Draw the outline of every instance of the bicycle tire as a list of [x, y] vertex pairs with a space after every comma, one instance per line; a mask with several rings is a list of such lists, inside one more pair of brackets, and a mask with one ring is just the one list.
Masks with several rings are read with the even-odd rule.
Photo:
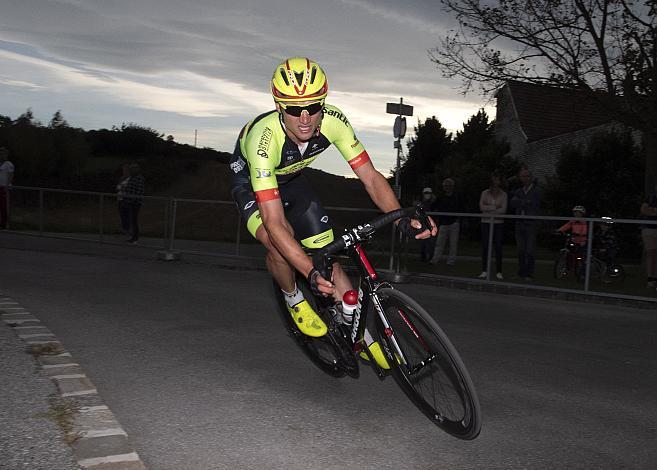
[[[273, 287], [274, 295], [276, 299], [278, 315], [282, 321], [287, 333], [310, 361], [323, 372], [335, 378], [341, 378], [347, 375], [347, 369], [341, 356], [336, 352], [335, 347], [328, 334], [318, 338], [307, 336], [300, 331], [294, 322], [289, 312], [282, 292], [276, 281], [273, 281]], [[303, 292], [306, 299], [317, 313], [321, 315], [321, 309], [319, 309], [313, 296], [299, 277], [296, 284]]]
[[[446, 432], [460, 439], [471, 440], [479, 435], [481, 428], [481, 411], [479, 401], [471, 378], [460, 356], [448, 338], [433, 318], [415, 301], [404, 293], [392, 288], [382, 288], [377, 291], [376, 295], [381, 303], [390, 329], [385, 328], [379, 316], [374, 312], [377, 322], [377, 335], [391, 368], [390, 373], [398, 385], [421, 412], [433, 423]], [[393, 338], [398, 344], [406, 363], [396, 355]], [[426, 378], [429, 383], [422, 383]]]
[[555, 279], [563, 279], [567, 277], [569, 272], [567, 254], [561, 253], [555, 258], [554, 269], [554, 275]]
[[606, 284], [617, 283], [622, 283], [625, 278], [625, 271], [623, 267], [619, 264], [615, 264], [610, 266], [605, 266], [601, 276], [601, 280]]

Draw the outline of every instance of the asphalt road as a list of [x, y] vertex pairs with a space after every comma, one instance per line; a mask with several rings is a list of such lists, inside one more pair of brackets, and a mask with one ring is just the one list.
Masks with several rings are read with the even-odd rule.
[[211, 265], [156, 261], [125, 256], [105, 257], [0, 248], [0, 287], [43, 321], [80, 363], [127, 433], [150, 470], [279, 469], [452, 469], [657, 468], [657, 312], [410, 285], [399, 286], [433, 313], [463, 357], [479, 393], [483, 415], [483, 432], [475, 441], [461, 442], [436, 429], [412, 406], [391, 379], [381, 382], [365, 367], [359, 380], [330, 378], [313, 367], [285, 334], [274, 314], [268, 278], [264, 272], [230, 270]]

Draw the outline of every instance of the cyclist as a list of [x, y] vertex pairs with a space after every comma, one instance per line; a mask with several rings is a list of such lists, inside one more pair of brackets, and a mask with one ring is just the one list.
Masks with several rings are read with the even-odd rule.
[[[275, 68], [270, 85], [276, 109], [257, 116], [242, 128], [230, 164], [232, 171], [231, 192], [249, 232], [266, 247], [266, 263], [269, 271], [282, 289], [290, 314], [303, 334], [316, 337], [323, 336], [327, 331], [326, 325], [304, 298], [295, 281], [295, 269], [307, 278], [314, 293], [334, 297], [337, 303], [351, 287], [349, 279], [336, 262], [333, 267], [333, 279], [324, 279], [314, 267], [311, 260], [301, 247], [320, 248], [333, 241], [334, 235], [326, 212], [315, 194], [311, 185], [300, 172], [333, 143], [362, 183], [372, 200], [380, 210], [386, 212], [398, 209], [400, 205], [386, 178], [375, 169], [363, 145], [357, 138], [346, 116], [336, 107], [325, 102], [328, 91], [328, 83], [325, 73], [317, 63], [307, 58], [294, 57], [284, 61]], [[423, 239], [436, 234], [435, 224], [431, 221], [431, 230], [417, 231], [422, 227], [420, 221], [404, 218], [397, 221], [398, 228], [408, 236]], [[377, 344], [365, 338], [375, 359], [382, 365], [387, 364]]]

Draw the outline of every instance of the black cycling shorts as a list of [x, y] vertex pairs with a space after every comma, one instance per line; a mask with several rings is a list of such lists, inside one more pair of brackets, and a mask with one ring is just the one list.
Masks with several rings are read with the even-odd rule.
[[[310, 248], [320, 248], [333, 241], [334, 235], [326, 212], [310, 184], [301, 173], [278, 187], [286, 218], [294, 230], [295, 238], [304, 246]], [[232, 194], [242, 218], [246, 224], [249, 232], [255, 237], [256, 230], [262, 225], [260, 214], [253, 190], [249, 182], [233, 187]]]

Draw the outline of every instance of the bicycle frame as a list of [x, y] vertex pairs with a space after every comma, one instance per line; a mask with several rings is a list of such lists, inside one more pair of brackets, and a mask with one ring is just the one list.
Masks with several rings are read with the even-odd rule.
[[363, 340], [370, 303], [372, 303], [384, 327], [385, 333], [391, 341], [397, 355], [403, 363], [407, 363], [406, 357], [398, 344], [376, 293], [380, 287], [393, 287], [390, 283], [379, 281], [379, 276], [369, 260], [361, 243], [358, 243], [348, 249], [347, 253], [358, 269], [360, 276], [360, 280], [358, 288], [358, 300], [350, 330], [350, 338], [355, 354], [363, 352], [368, 356], [380, 379], [386, 378], [388, 372], [380, 368], [365, 345]]

